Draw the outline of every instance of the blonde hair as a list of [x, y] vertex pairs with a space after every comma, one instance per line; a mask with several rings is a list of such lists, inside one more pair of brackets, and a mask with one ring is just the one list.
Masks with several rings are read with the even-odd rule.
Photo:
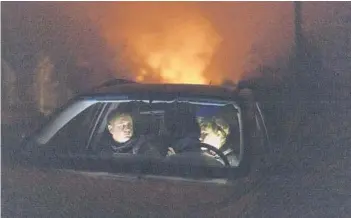
[[116, 109], [112, 111], [111, 111], [107, 118], [108, 124], [111, 124], [119, 118], [122, 117], [127, 116], [132, 117], [130, 113], [124, 112], [120, 112]]

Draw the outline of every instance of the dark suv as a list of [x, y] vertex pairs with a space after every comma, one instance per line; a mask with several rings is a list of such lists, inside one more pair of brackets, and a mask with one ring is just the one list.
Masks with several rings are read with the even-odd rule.
[[[174, 180], [182, 179], [200, 182], [232, 182], [239, 178], [243, 178], [251, 172], [268, 166], [260, 166], [257, 161], [268, 154], [270, 150], [267, 131], [261, 110], [250, 89], [203, 85], [157, 84], [147, 84], [129, 83], [117, 84], [107, 83], [90, 93], [79, 96], [72, 100], [65, 106], [52, 115], [45, 125], [29, 137], [25, 138], [19, 149], [11, 153], [11, 158], [5, 156], [5, 165], [3, 191], [6, 195], [6, 190], [21, 190], [22, 195], [30, 196], [34, 193], [38, 194], [37, 186], [46, 187], [45, 196], [61, 196], [68, 187], [85, 183], [85, 194], [95, 196], [96, 192], [105, 193], [106, 201], [111, 202], [110, 186], [116, 178], [133, 178], [137, 179], [154, 178], [164, 178]], [[127, 117], [130, 129], [126, 140], [119, 143], [111, 129], [116, 125], [118, 135], [118, 128], [124, 128], [125, 123], [112, 124], [111, 117]], [[62, 185], [66, 187], [55, 193], [47, 191]], [[15, 209], [8, 208], [4, 211], [15, 213]], [[31, 212], [39, 211], [32, 205]], [[57, 181], [57, 174], [62, 178]]]

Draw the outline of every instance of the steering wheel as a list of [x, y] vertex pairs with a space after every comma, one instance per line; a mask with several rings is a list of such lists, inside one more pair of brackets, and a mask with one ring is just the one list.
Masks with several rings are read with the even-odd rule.
[[224, 155], [224, 153], [215, 147], [205, 143], [199, 143], [195, 144], [195, 146], [201, 149], [201, 148], [205, 148], [211, 151], [212, 151], [218, 155], [223, 161], [225, 165], [229, 167], [230, 165], [228, 158]]

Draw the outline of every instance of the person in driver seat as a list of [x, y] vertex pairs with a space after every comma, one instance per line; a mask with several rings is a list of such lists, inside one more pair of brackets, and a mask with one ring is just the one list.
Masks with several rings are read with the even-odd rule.
[[104, 141], [103, 144], [102, 154], [116, 154], [120, 153], [141, 154], [149, 155], [154, 156], [159, 156], [162, 154], [156, 146], [156, 144], [151, 136], [143, 135], [138, 135], [135, 127], [135, 123], [132, 114], [128, 112], [119, 110], [117, 109], [111, 111], [107, 118], [108, 122], [107, 125], [108, 135], [107, 140]]

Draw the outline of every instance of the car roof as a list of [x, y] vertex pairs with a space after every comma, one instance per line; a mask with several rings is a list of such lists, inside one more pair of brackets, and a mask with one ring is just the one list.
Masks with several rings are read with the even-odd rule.
[[216, 98], [228, 100], [237, 98], [237, 94], [236, 89], [227, 88], [222, 86], [210, 85], [179, 84], [150, 84], [132, 83], [127, 84], [123, 84], [104, 87], [100, 88], [89, 93], [84, 96], [109, 96], [119, 94], [117, 95], [139, 96], [139, 97], [144, 96], [153, 97], [155, 98], [163, 96], [176, 97], [195, 97]]

